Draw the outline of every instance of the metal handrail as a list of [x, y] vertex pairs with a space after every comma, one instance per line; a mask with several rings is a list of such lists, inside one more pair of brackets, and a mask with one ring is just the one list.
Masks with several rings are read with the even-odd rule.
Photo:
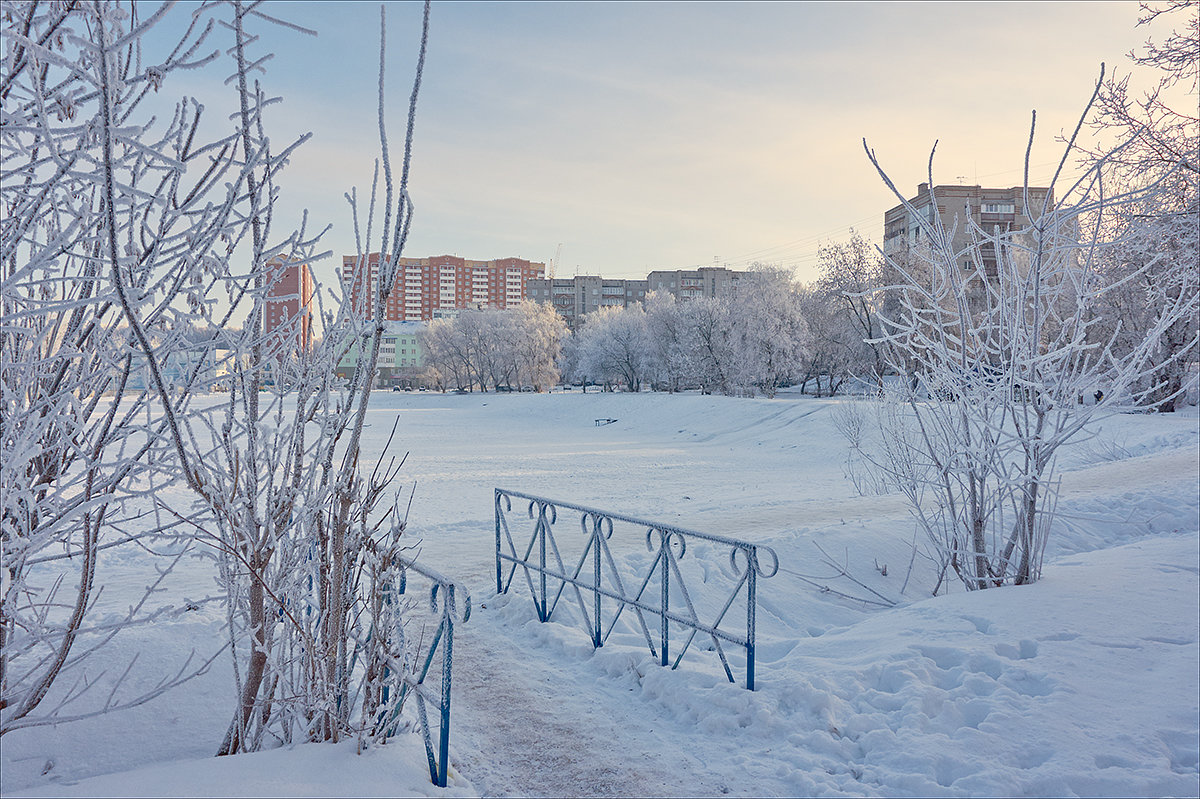
[[[439, 613], [438, 591], [444, 596], [440, 605], [440, 619], [419, 671], [414, 674], [403, 669], [394, 675], [399, 693], [393, 716], [389, 720], [389, 735], [394, 734], [399, 712], [408, 696], [415, 696], [419, 723], [427, 755], [431, 781], [440, 788], [447, 785], [454, 628], [459, 592], [463, 598], [462, 623], [469, 621], [471, 610], [471, 599], [468, 591], [439, 573], [404, 556], [396, 556], [402, 570], [397, 593], [404, 594], [407, 588], [407, 573], [411, 571], [421, 575], [432, 583], [430, 591], [430, 609], [435, 615]], [[440, 688], [437, 693], [430, 692], [424, 682], [439, 652], [439, 646], [442, 654]], [[437, 753], [435, 758], [433, 735], [427, 712], [427, 704], [435, 705], [439, 711], [440, 723], [438, 730]]]
[[[771, 548], [739, 540], [521, 492], [495, 488], [495, 548], [497, 593], [507, 593], [518, 567], [522, 567], [540, 621], [548, 622], [568, 586], [573, 590], [583, 617], [585, 631], [596, 648], [603, 646], [625, 609], [632, 609], [650, 651], [666, 667], [677, 668], [698, 633], [709, 635], [729, 681], [736, 682], [721, 642], [728, 642], [746, 649], [746, 688], [754, 690], [757, 579], [773, 577], [779, 570], [778, 556]], [[734, 586], [712, 623], [701, 622], [678, 563], [685, 555], [689, 538], [729, 547], [730, 564], [734, 574]], [[628, 591], [608, 544], [615, 521], [645, 528], [647, 549], [656, 556], [635, 593]], [[573, 571], [568, 573], [553, 532], [560, 509], [578, 512], [587, 543]], [[535, 521], [533, 532], [523, 554], [519, 555], [507, 520], [514, 499], [528, 501], [528, 516]], [[720, 626], [744, 587], [746, 600], [746, 631], [743, 636]], [[692, 630], [672, 663], [670, 657], [670, 622]], [[686, 614], [670, 610], [671, 587], [678, 589], [686, 607]], [[656, 573], [659, 577], [658, 605], [642, 598]], [[606, 628], [601, 606], [604, 597], [619, 603]], [[658, 637], [651, 635], [646, 616], [658, 616]], [[590, 554], [591, 579], [580, 579]], [[770, 567], [764, 570], [759, 552], [770, 556]], [[557, 591], [551, 596], [551, 582], [557, 582]], [[505, 580], [504, 563], [511, 563]], [[603, 582], [607, 565], [609, 584]]]

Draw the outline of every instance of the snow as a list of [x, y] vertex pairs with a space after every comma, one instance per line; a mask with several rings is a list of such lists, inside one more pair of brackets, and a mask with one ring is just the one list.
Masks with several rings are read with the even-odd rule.
[[[419, 737], [403, 735], [358, 757], [354, 745], [304, 746], [230, 758], [212, 758], [231, 712], [231, 674], [227, 660], [163, 698], [119, 714], [6, 734], [0, 754], [4, 796], [39, 795], [994, 795], [1160, 796], [1200, 794], [1200, 576], [1200, 427], [1195, 409], [1171, 416], [1120, 416], [1105, 420], [1096, 436], [1063, 451], [1061, 519], [1050, 540], [1043, 581], [1031, 586], [929, 597], [931, 566], [912, 551], [914, 527], [898, 496], [858, 496], [845, 472], [846, 447], [830, 417], [842, 400], [743, 399], [685, 394], [582, 394], [578, 391], [537, 395], [381, 393], [372, 397], [370, 458], [379, 452], [398, 412], [402, 447], [411, 451], [403, 476], [417, 487], [408, 529], [422, 541], [420, 561], [468, 586], [475, 603], [471, 621], [456, 628], [450, 788], [431, 787]], [[541, 625], [519, 574], [507, 595], [495, 596], [493, 494], [500, 486], [769, 545], [780, 555], [781, 572], [759, 582], [757, 691], [730, 684], [708, 652], [695, 651], [674, 671], [659, 666], [637, 636], [621, 631], [594, 652], [565, 599], [553, 621]], [[137, 651], [134, 680], [150, 681], [192, 650], [210, 654], [222, 645], [220, 609], [206, 605], [118, 638], [109, 657], [117, 670]], [[120, 609], [150, 578], [147, 554], [105, 552], [98, 573], [108, 602]], [[207, 561], [190, 558], [169, 581], [160, 601], [181, 606], [212, 591]], [[898, 606], [885, 610], [816, 590], [810, 581], [860, 596], [866, 593], [834, 573], [814, 543]], [[622, 565], [648, 566], [644, 539], [617, 530], [610, 544]], [[694, 547], [683, 561], [697, 567], [717, 550]], [[572, 534], [573, 516], [555, 526], [564, 543]], [[532, 530], [513, 522], [518, 542]]]

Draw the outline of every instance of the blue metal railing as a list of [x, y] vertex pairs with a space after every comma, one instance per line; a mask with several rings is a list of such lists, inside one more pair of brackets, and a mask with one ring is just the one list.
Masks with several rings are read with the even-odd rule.
[[[756, 594], [758, 577], [769, 578], [778, 572], [778, 559], [773, 549], [730, 538], [708, 534], [579, 505], [497, 488], [495, 492], [495, 545], [497, 593], [507, 593], [519, 566], [523, 570], [540, 622], [549, 621], [568, 585], [573, 591], [583, 618], [583, 626], [594, 647], [604, 646], [625, 609], [631, 609], [649, 649], [662, 665], [677, 668], [699, 632], [709, 636], [729, 682], [736, 682], [722, 640], [746, 649], [746, 688], [754, 690], [755, 675]], [[702, 623], [680, 565], [690, 539], [728, 548], [732, 584], [719, 610], [714, 612], [710, 623]], [[608, 543], [613, 534], [614, 521], [645, 529], [646, 546], [654, 558], [644, 575], [632, 574], [638, 589], [630, 593]], [[578, 512], [585, 543], [572, 572], [567, 570], [553, 530], [560, 509]], [[522, 554], [518, 553], [508, 521], [513, 499], [528, 501], [528, 517], [534, 520], [533, 532]], [[739, 596], [745, 596], [745, 630], [725, 618]], [[672, 623], [691, 631], [671, 662]], [[652, 635], [646, 616], [657, 617], [657, 636]], [[761, 568], [760, 552], [770, 556], [770, 570]], [[654, 576], [658, 575], [658, 591], [647, 591]], [[606, 599], [611, 601], [608, 619], [603, 614]], [[673, 595], [683, 599], [672, 609]]]
[[[393, 735], [399, 721], [398, 716], [407, 698], [415, 699], [419, 724], [427, 754], [431, 781], [439, 787], [446, 787], [447, 782], [454, 630], [459, 593], [463, 597], [462, 623], [470, 619], [471, 599], [466, 590], [433, 570], [418, 564], [413, 559], [398, 557], [403, 570], [397, 589], [398, 595], [406, 592], [409, 571], [421, 575], [430, 582], [430, 610], [439, 618], [428, 649], [422, 652], [423, 661], [415, 672], [404, 670], [391, 674], [399, 697], [388, 720], [386, 735]], [[431, 692], [426, 681], [433, 665], [440, 660], [441, 672], [437, 690]], [[427, 705], [433, 705], [439, 712], [435, 758], [434, 731], [429, 718]], [[438, 592], [443, 595], [439, 609]]]

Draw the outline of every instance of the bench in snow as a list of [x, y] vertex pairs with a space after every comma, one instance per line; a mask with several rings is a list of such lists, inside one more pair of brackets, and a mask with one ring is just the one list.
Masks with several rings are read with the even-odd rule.
[[614, 423], [619, 420], [613, 418], [596, 418], [595, 421], [595, 426], [602, 426]]

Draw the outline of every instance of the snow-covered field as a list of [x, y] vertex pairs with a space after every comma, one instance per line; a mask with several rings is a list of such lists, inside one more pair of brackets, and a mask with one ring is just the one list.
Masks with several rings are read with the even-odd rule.
[[[377, 455], [398, 412], [400, 448], [411, 452], [402, 476], [417, 483], [409, 530], [422, 541], [420, 560], [470, 588], [475, 612], [455, 638], [451, 788], [429, 786], [420, 739], [409, 735], [359, 756], [352, 746], [308, 746], [232, 758], [212, 759], [231, 712], [230, 667], [220, 659], [210, 672], [156, 701], [123, 713], [6, 735], [0, 755], [4, 795], [962, 795], [1195, 796], [1200, 794], [1200, 549], [1200, 428], [1195, 408], [1172, 416], [1121, 416], [1104, 421], [1098, 436], [1064, 451], [1060, 520], [1050, 540], [1044, 579], [1032, 586], [929, 598], [932, 567], [912, 550], [914, 526], [897, 496], [859, 496], [846, 474], [846, 445], [831, 421], [842, 400], [574, 393], [542, 395], [376, 394], [371, 421]], [[757, 691], [730, 684], [702, 650], [671, 672], [625, 635], [594, 652], [570, 613], [541, 625], [519, 575], [509, 595], [494, 595], [493, 491], [500, 486], [769, 545], [780, 555], [780, 574], [759, 582]], [[118, 638], [108, 656], [118, 665], [139, 651], [138, 679], [148, 679], [193, 650], [210, 653], [221, 645], [221, 613], [214, 605]], [[146, 554], [107, 552], [99, 570], [107, 601], [120, 608], [150, 579]], [[212, 592], [207, 561], [196, 559], [173, 577], [160, 601], [178, 605]], [[812, 583], [866, 596], [866, 591], [836, 574], [816, 545], [898, 607], [885, 610], [820, 591]], [[613, 537], [617, 559], [633, 565], [646, 558], [645, 539]]]

